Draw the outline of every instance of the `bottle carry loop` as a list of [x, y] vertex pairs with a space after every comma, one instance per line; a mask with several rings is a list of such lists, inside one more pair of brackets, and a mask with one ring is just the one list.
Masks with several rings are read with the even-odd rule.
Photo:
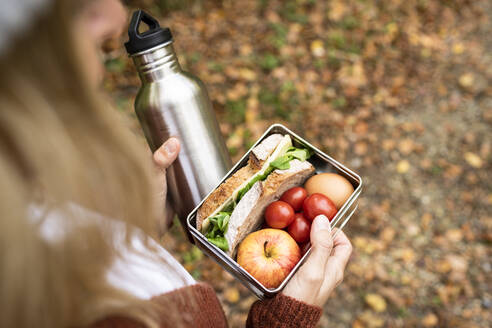
[[[129, 41], [125, 43], [126, 51], [131, 55], [147, 50], [168, 42], [172, 40], [172, 35], [169, 28], [162, 28], [157, 20], [149, 14], [142, 10], [138, 10], [133, 13], [128, 31]], [[139, 28], [142, 23], [145, 23], [149, 28], [147, 31], [140, 33]]]

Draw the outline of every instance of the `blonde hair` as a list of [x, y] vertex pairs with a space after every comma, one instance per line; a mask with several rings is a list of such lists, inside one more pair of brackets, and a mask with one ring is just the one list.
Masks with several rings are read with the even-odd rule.
[[[84, 326], [111, 314], [123, 313], [153, 326], [158, 318], [153, 310], [132, 296], [108, 285], [104, 278], [104, 272], [117, 252], [98, 228], [90, 225], [72, 231], [62, 244], [50, 245], [41, 239], [37, 226], [29, 219], [28, 208], [34, 204], [40, 204], [44, 207], [59, 208], [68, 203], [74, 203], [130, 224], [127, 232], [131, 233], [133, 225], [150, 234], [154, 231], [158, 207], [152, 183], [153, 173], [149, 155], [128, 128], [119, 114], [110, 108], [91, 86], [74, 38], [73, 23], [79, 1], [54, 0], [48, 12], [36, 20], [30, 30], [15, 41], [9, 51], [0, 57], [0, 175], [1, 187], [0, 196], [0, 327], [53, 327]], [[68, 213], [64, 219], [67, 223], [76, 219]], [[174, 312], [170, 303], [168, 313]]]

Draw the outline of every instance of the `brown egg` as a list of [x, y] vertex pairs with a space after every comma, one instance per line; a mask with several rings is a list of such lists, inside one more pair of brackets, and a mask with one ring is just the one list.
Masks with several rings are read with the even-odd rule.
[[354, 189], [352, 185], [347, 179], [340, 175], [333, 173], [321, 173], [316, 175], [315, 175], [308, 179], [304, 186], [308, 193], [310, 195], [314, 193], [320, 193], [330, 198], [339, 210], [354, 191]]

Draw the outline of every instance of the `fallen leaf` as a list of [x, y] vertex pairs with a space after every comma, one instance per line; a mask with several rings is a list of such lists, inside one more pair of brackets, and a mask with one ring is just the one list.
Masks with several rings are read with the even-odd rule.
[[354, 150], [355, 154], [361, 156], [366, 154], [368, 149], [367, 143], [363, 142], [357, 142], [355, 145]]
[[459, 77], [459, 83], [462, 87], [467, 88], [469, 88], [473, 86], [474, 80], [474, 75], [471, 73], [467, 73], [462, 75]]
[[429, 225], [432, 220], [432, 215], [429, 213], [424, 213], [421, 218], [421, 224], [422, 228], [426, 229]]
[[364, 65], [360, 59], [351, 65], [349, 64], [343, 65], [337, 74], [338, 79], [342, 85], [346, 86], [355, 87], [364, 87], [367, 83], [367, 78], [365, 72]]
[[240, 307], [244, 310], [248, 312], [252, 305], [257, 299], [255, 296], [251, 296], [246, 298], [240, 302]]
[[453, 45], [452, 50], [453, 54], [459, 55], [463, 53], [465, 49], [463, 43], [458, 42]]
[[330, 1], [328, 15], [329, 19], [333, 21], [338, 21], [347, 13], [348, 9], [345, 3], [345, 1]]
[[323, 41], [318, 39], [311, 42], [310, 48], [312, 53], [315, 57], [320, 57], [324, 56], [325, 52]]
[[386, 287], [382, 287], [384, 288], [378, 289], [382, 296], [383, 296], [390, 301], [389, 302], [395, 306], [400, 307], [404, 307], [405, 305], [405, 301], [402, 295], [400, 290], [396, 288]]
[[389, 227], [387, 227], [383, 229], [383, 230], [380, 234], [380, 239], [387, 243], [389, 243], [394, 239], [396, 232], [393, 228]]
[[381, 312], [385, 311], [387, 306], [386, 303], [385, 299], [381, 296], [377, 294], [371, 294], [373, 293], [365, 295], [365, 299], [366, 303], [375, 311], [377, 312]]
[[414, 150], [415, 146], [414, 142], [409, 138], [406, 138], [399, 142], [398, 148], [400, 152], [404, 155], [408, 155]]
[[422, 325], [426, 327], [433, 327], [437, 325], [438, 323], [438, 319], [436, 315], [432, 313], [428, 313], [422, 320]]
[[386, 139], [382, 141], [382, 146], [384, 150], [389, 151], [395, 148], [396, 144], [396, 142], [392, 139]]
[[468, 268], [468, 262], [466, 258], [462, 256], [451, 254], [446, 256], [446, 260], [450, 263], [452, 270], [453, 271], [457, 272], [466, 273], [466, 272]]
[[366, 327], [358, 320], [355, 320], [352, 324], [352, 328], [362, 328]]
[[239, 77], [243, 79], [248, 81], [252, 81], [256, 80], [257, 76], [255, 72], [254, 71], [247, 68], [242, 68], [240, 69], [239, 70]]
[[238, 302], [240, 298], [240, 294], [237, 288], [231, 287], [229, 288], [227, 288], [224, 292], [224, 297], [228, 302], [232, 303], [236, 303]]
[[406, 160], [402, 160], [399, 162], [398, 163], [396, 168], [398, 173], [403, 174], [407, 173], [409, 171], [410, 167], [410, 165], [408, 161]]
[[370, 254], [374, 253], [374, 252], [383, 248], [382, 246], [383, 246], [381, 242], [373, 239], [369, 239], [364, 237], [359, 236], [354, 238], [354, 246], [358, 249], [365, 253]]
[[446, 238], [451, 241], [455, 243], [461, 241], [463, 237], [463, 233], [462, 233], [461, 229], [451, 229], [446, 232]]
[[383, 319], [377, 315], [370, 311], [364, 311], [359, 317], [357, 320], [359, 320], [363, 323], [364, 327], [371, 328], [379, 328], [384, 326], [384, 319]]
[[468, 152], [464, 154], [464, 157], [467, 163], [473, 167], [476, 168], [480, 168], [482, 167], [483, 163], [482, 159], [477, 155], [473, 153], [469, 152]]
[[413, 249], [411, 248], [403, 248], [401, 249], [396, 249], [393, 254], [396, 259], [400, 259], [402, 260], [406, 263], [412, 263], [415, 261], [416, 257], [416, 255]]
[[444, 259], [437, 262], [434, 266], [435, 270], [440, 273], [447, 273], [451, 271], [451, 266], [450, 262]]
[[404, 285], [409, 285], [412, 281], [412, 276], [408, 274], [403, 274], [400, 279], [401, 283]]

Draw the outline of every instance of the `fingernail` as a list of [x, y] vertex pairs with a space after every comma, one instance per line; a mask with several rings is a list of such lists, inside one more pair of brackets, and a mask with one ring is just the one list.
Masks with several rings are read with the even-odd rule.
[[178, 142], [176, 138], [170, 138], [164, 145], [164, 149], [168, 156], [172, 156], [176, 153], [178, 146]]
[[329, 219], [324, 215], [318, 215], [313, 222], [314, 228], [316, 231], [325, 230], [331, 231], [331, 227]]

